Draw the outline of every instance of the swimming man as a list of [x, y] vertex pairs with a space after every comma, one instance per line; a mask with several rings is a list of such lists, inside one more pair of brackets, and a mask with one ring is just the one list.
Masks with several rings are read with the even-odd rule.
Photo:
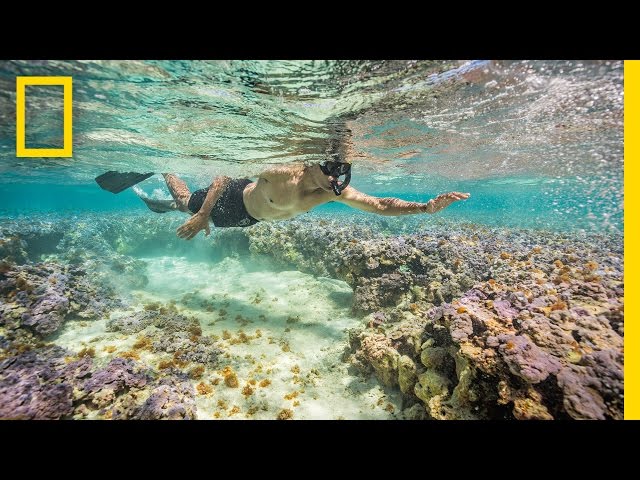
[[137, 192], [151, 210], [159, 213], [176, 210], [192, 214], [191, 218], [176, 230], [180, 238], [190, 240], [203, 229], [208, 237], [210, 233], [209, 219], [217, 227], [246, 227], [258, 222], [289, 219], [328, 202], [336, 201], [364, 211], [389, 216], [426, 213], [433, 214], [460, 200], [469, 199], [470, 193], [453, 192], [442, 194], [424, 203], [406, 201], [395, 198], [381, 198], [367, 195], [349, 186], [351, 175], [351, 163], [337, 161], [326, 161], [319, 164], [307, 165], [289, 165], [269, 169], [261, 173], [255, 183], [247, 178], [235, 179], [224, 176], [216, 176], [209, 187], [191, 193], [185, 182], [172, 173], [162, 174], [174, 201], [164, 201], [147, 198], [143, 193]]

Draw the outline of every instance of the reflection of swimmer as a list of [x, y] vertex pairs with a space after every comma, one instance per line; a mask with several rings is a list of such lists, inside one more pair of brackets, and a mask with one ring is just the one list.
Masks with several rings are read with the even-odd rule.
[[[256, 182], [246, 179], [234, 179], [224, 176], [217, 176], [208, 188], [191, 193], [185, 182], [173, 174], [163, 174], [173, 200], [156, 200], [145, 197], [140, 191], [136, 192], [152, 211], [160, 213], [173, 210], [191, 213], [192, 217], [177, 230], [178, 237], [191, 240], [201, 229], [210, 234], [209, 219], [218, 227], [247, 226], [263, 221], [289, 219], [333, 200], [361, 210], [388, 216], [438, 212], [456, 201], [470, 198], [468, 193], [453, 192], [442, 194], [424, 203], [410, 202], [395, 198], [381, 198], [367, 195], [349, 186], [351, 175], [351, 163], [336, 161], [327, 161], [319, 164], [307, 165], [289, 165], [270, 169], [261, 173]], [[116, 193], [152, 175], [108, 173], [96, 178], [101, 187]], [[129, 181], [127, 175], [138, 176]]]

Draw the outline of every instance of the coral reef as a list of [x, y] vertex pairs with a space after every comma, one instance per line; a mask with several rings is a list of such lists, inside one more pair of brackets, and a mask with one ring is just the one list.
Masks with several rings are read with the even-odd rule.
[[215, 365], [222, 351], [217, 345], [211, 337], [203, 336], [195, 336], [191, 335], [187, 332], [179, 332], [168, 334], [163, 333], [157, 336], [153, 344], [153, 352], [161, 352], [172, 353], [175, 361], [182, 362], [194, 362], [194, 363]]
[[0, 362], [0, 419], [57, 419], [69, 417], [74, 410], [73, 399], [74, 385], [79, 384], [81, 378], [88, 373], [91, 365], [91, 359], [85, 358], [69, 363], [65, 362], [65, 350], [57, 346], [50, 346], [37, 350], [33, 350], [8, 358]]
[[108, 284], [91, 281], [84, 268], [50, 262], [20, 265], [13, 264], [0, 274], [0, 325], [4, 324], [16, 328], [20, 326], [27, 327], [39, 335], [46, 336], [56, 332], [69, 317], [96, 318], [106, 315], [111, 309], [123, 305]]
[[174, 366], [175, 362], [185, 365], [189, 362], [204, 364], [215, 364], [220, 354], [221, 350], [211, 337], [201, 335], [202, 331], [198, 321], [192, 317], [186, 317], [175, 312], [175, 308], [158, 307], [157, 309], [145, 310], [134, 312], [107, 321], [107, 330], [129, 334], [137, 333], [151, 326], [156, 327], [157, 331], [147, 333], [145, 343], [154, 353], [163, 352], [173, 354], [174, 362], [163, 366], [167, 367]]
[[46, 346], [7, 358], [0, 363], [0, 419], [49, 419], [99, 417], [117, 419], [191, 419], [196, 417], [196, 410], [193, 387], [188, 381], [172, 375], [158, 378], [148, 368], [129, 359], [115, 358], [102, 368], [95, 369], [92, 358], [86, 356], [68, 363], [69, 352], [57, 346]]
[[[318, 275], [345, 280], [354, 290], [352, 312], [363, 315], [363, 327], [349, 332], [349, 349], [344, 358], [363, 373], [375, 375], [385, 387], [399, 389], [406, 402], [396, 418], [431, 419], [619, 419], [623, 417], [624, 378], [623, 379], [624, 287], [622, 237], [482, 227], [437, 221], [417, 228], [400, 219], [370, 219], [347, 224], [318, 217], [315, 221], [263, 222], [246, 229], [219, 230], [214, 237], [193, 247], [175, 237], [180, 218], [90, 216], [52, 221], [5, 221], [0, 229], [0, 418], [196, 418], [195, 391], [207, 396], [212, 386], [201, 379], [206, 367], [217, 367], [222, 352], [212, 337], [204, 336], [198, 320], [180, 314], [172, 304], [149, 303], [142, 310], [131, 310], [107, 321], [107, 331], [125, 336], [145, 332], [133, 343], [133, 349], [119, 353], [105, 365], [103, 354], [131, 348], [83, 346], [82, 351], [71, 352], [46, 343], [70, 319], [107, 318], [113, 308], [127, 307], [131, 291], [146, 284], [146, 264], [132, 255], [184, 254], [188, 249], [206, 259], [252, 253], [256, 259], [267, 254], [274, 262]], [[248, 380], [241, 390], [238, 375], [229, 367], [221, 371], [226, 387], [235, 388], [248, 399], [256, 392], [255, 386], [269, 387], [270, 379]], [[222, 333], [231, 346], [249, 342], [263, 335]], [[250, 302], [252, 306], [263, 308], [266, 299], [259, 291]], [[139, 360], [160, 357], [156, 372]], [[278, 418], [292, 418], [292, 410], [283, 409]], [[209, 312], [215, 308], [210, 299], [203, 302]], [[286, 321], [292, 328], [298, 324], [294, 315]], [[282, 351], [290, 349], [286, 339], [280, 340]]]
[[129, 390], [133, 388], [137, 389], [141, 389], [146, 386], [150, 379], [149, 375], [142, 371], [133, 360], [121, 358], [114, 358], [106, 367], [95, 372], [85, 381], [81, 389], [82, 393], [78, 400], [86, 400], [97, 408], [103, 408], [113, 403], [118, 394]]
[[350, 334], [352, 354], [350, 361], [364, 371], [372, 370], [385, 385], [398, 385], [411, 401], [421, 400], [430, 418], [619, 419], [623, 418], [623, 285], [618, 250], [604, 248], [598, 241], [576, 247], [576, 238], [566, 243], [549, 236], [549, 242], [520, 254], [513, 252], [494, 256], [487, 273], [488, 280], [477, 283], [458, 299], [425, 309], [400, 304], [386, 313], [388, 317], [401, 319], [398, 323], [389, 324], [373, 320], [380, 312], [369, 316], [368, 328]]
[[482, 247], [477, 241], [470, 240], [460, 241], [452, 234], [443, 230], [441, 235], [418, 235], [394, 237], [385, 237], [374, 233], [372, 229], [355, 225], [349, 227], [323, 220], [319, 224], [297, 221], [292, 221], [285, 224], [259, 224], [247, 231], [251, 252], [268, 254], [283, 262], [295, 265], [298, 269], [319, 275], [336, 277], [344, 280], [354, 288], [354, 311], [359, 312], [370, 312], [402, 302], [426, 301], [435, 304], [450, 300], [466, 291], [489, 266], [481, 253]]
[[8, 232], [0, 231], [0, 273], [4, 267], [4, 265], [14, 263], [23, 264], [28, 260], [28, 256], [26, 252], [27, 244], [20, 236], [14, 233], [13, 234]]
[[148, 399], [140, 407], [135, 409], [129, 418], [134, 419], [148, 420], [162, 419], [176, 420], [185, 419], [195, 419], [197, 409], [194, 398], [194, 388], [189, 382], [183, 381], [174, 376], [163, 378], [158, 386], [153, 389]]
[[186, 317], [177, 313], [174, 309], [160, 307], [156, 310], [146, 310], [136, 311], [111, 319], [107, 323], [107, 331], [114, 332], [121, 332], [127, 334], [133, 334], [141, 331], [152, 325], [166, 333], [187, 332], [191, 329], [199, 325], [196, 319]]

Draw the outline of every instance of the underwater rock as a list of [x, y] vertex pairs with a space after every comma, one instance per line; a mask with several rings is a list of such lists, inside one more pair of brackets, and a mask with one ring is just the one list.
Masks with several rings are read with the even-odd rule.
[[558, 376], [558, 383], [564, 394], [564, 406], [570, 417], [578, 419], [592, 419], [623, 418], [624, 410], [623, 357], [622, 353], [610, 350], [604, 350], [588, 355], [583, 359], [586, 366], [572, 365], [562, 370]]
[[190, 362], [215, 365], [222, 351], [210, 337], [194, 335], [188, 332], [174, 332], [176, 333], [158, 335], [153, 343], [153, 352], [161, 352], [172, 353], [175, 361], [180, 362]]
[[[91, 372], [91, 358], [83, 358], [80, 377], [65, 370], [61, 357], [48, 358], [37, 337], [57, 331], [69, 316], [93, 318], [105, 315], [118, 300], [108, 281], [114, 275], [132, 285], [144, 285], [146, 263], [129, 256], [138, 253], [182, 254], [201, 247], [210, 258], [221, 253], [268, 255], [275, 261], [311, 273], [345, 280], [354, 290], [354, 312], [374, 312], [360, 329], [349, 331], [350, 348], [344, 358], [364, 373], [374, 373], [383, 384], [400, 388], [410, 408], [403, 415], [432, 418], [539, 419], [618, 419], [623, 417], [623, 358], [624, 308], [623, 254], [621, 237], [509, 229], [457, 224], [430, 217], [418, 230], [404, 219], [366, 217], [349, 224], [329, 219], [262, 222], [246, 229], [229, 229], [207, 241], [189, 244], [176, 238], [175, 230], [184, 220], [172, 217], [97, 215], [81, 219], [3, 223], [0, 236], [0, 323], [3, 327], [0, 356], [11, 363], [0, 374], [12, 377], [12, 387], [1, 380], [3, 404], [16, 405], [16, 398], [27, 398], [24, 418], [64, 418], [96, 415], [97, 404], [110, 418], [193, 418], [193, 392], [183, 391], [177, 371], [191, 361], [202, 365], [216, 363], [221, 350], [198, 330], [200, 325], [165, 306], [110, 320], [108, 330], [131, 334], [149, 327], [150, 349], [171, 354], [175, 368], [169, 369], [175, 379], [163, 385], [140, 365], [125, 363], [107, 373]], [[111, 375], [131, 379], [132, 387], [85, 391], [81, 387], [97, 374], [96, 386]], [[50, 401], [27, 393], [44, 384], [37, 371], [42, 369], [58, 388]], [[16, 374], [27, 348], [38, 353], [18, 382]], [[83, 398], [75, 410], [68, 411], [69, 387]], [[145, 385], [135, 382], [147, 374]], [[51, 407], [58, 399], [62, 407]], [[208, 251], [214, 245], [219, 253]]]
[[[488, 264], [479, 253], [479, 247], [470, 252], [468, 245], [445, 241], [441, 238], [420, 236], [385, 237], [375, 233], [370, 226], [351, 225], [347, 227], [336, 221], [322, 220], [316, 223], [295, 220], [284, 223], [258, 224], [247, 230], [250, 252], [267, 254], [286, 265], [293, 265], [302, 271], [344, 280], [354, 288], [355, 294], [353, 307], [356, 312], [370, 312], [383, 307], [393, 306], [406, 299], [429, 302], [439, 304], [463, 293], [488, 269]], [[335, 255], [336, 249], [340, 251], [340, 255]]]
[[[53, 220], [34, 218], [27, 222], [12, 220], [5, 222], [0, 230], [0, 239], [17, 239], [24, 252], [17, 263], [24, 263], [31, 259], [48, 262], [54, 261], [82, 268], [88, 272], [94, 286], [102, 286], [111, 284], [115, 274], [119, 283], [134, 288], [143, 287], [148, 282], [145, 272], [147, 263], [125, 254], [147, 248], [152, 251], [160, 245], [167, 249], [179, 244], [176, 240], [175, 229], [179, 223], [177, 218], [160, 221], [137, 215], [123, 215], [84, 214], [81, 219], [62, 216]], [[172, 220], [178, 224], [172, 230], [171, 226]], [[2, 250], [0, 245], [0, 260]]]
[[561, 368], [560, 362], [552, 356], [546, 353], [526, 337], [521, 335], [512, 335], [502, 334], [497, 337], [499, 344], [498, 350], [512, 374], [518, 376], [530, 384], [535, 384], [544, 380], [551, 374], [556, 374]]
[[27, 244], [20, 236], [6, 232], [0, 231], [0, 265], [4, 265], [13, 263], [22, 264], [28, 261], [28, 256], [26, 252]]
[[187, 332], [195, 328], [199, 328], [199, 322], [194, 318], [190, 318], [177, 313], [175, 309], [172, 310], [158, 305], [156, 309], [136, 311], [116, 318], [110, 319], [107, 323], [106, 330], [112, 332], [121, 332], [127, 334], [133, 334], [141, 331], [152, 325], [162, 330], [166, 333]]
[[[365, 373], [372, 371], [385, 385], [391, 385], [415, 366], [416, 381], [412, 393], [405, 382], [401, 389], [410, 402], [420, 401], [429, 417], [438, 419], [487, 418], [543, 419], [562, 418], [589, 419], [621, 419], [623, 415], [623, 296], [621, 244], [606, 237], [583, 238], [566, 234], [539, 233], [486, 229], [496, 236], [448, 234], [438, 241], [439, 248], [449, 251], [431, 271], [432, 275], [421, 279], [419, 265], [425, 265], [424, 254], [408, 253], [408, 244], [423, 253], [427, 248], [421, 238], [393, 243], [395, 255], [384, 257], [404, 262], [404, 277], [394, 277], [398, 288], [393, 299], [380, 294], [378, 313], [398, 323], [366, 321], [370, 328], [351, 332], [349, 361]], [[466, 283], [453, 281], [449, 272], [464, 270], [463, 266], [447, 261], [453, 254], [469, 264], [466, 279], [479, 278], [462, 295], [451, 289], [442, 295], [442, 284], [462, 289]], [[361, 265], [362, 272], [390, 268], [375, 255]], [[356, 298], [366, 310], [376, 306], [375, 301], [364, 295]], [[362, 285], [376, 285], [387, 271], [377, 277], [367, 278]], [[416, 351], [416, 339], [423, 344]]]
[[0, 324], [12, 323], [14, 328], [27, 327], [41, 336], [47, 336], [57, 331], [70, 315], [85, 318], [96, 318], [106, 314], [110, 309], [122, 304], [108, 285], [96, 284], [90, 281], [86, 272], [80, 268], [51, 262], [22, 265], [15, 265], [0, 275], [0, 297], [2, 301]]
[[175, 377], [166, 377], [161, 380], [159, 385], [153, 389], [148, 399], [132, 414], [131, 419], [149, 420], [164, 419], [172, 420], [187, 419], [195, 419], [197, 408], [195, 402], [195, 392], [193, 387], [189, 382], [181, 380]]
[[400, 355], [392, 346], [391, 341], [383, 335], [379, 334], [371, 334], [361, 338], [361, 353], [366, 360], [374, 369], [378, 377], [382, 383], [388, 386], [395, 386], [398, 382], [398, 363]]
[[148, 327], [158, 320], [161, 315], [155, 311], [143, 311], [132, 312], [130, 315], [124, 315], [117, 318], [113, 318], [107, 321], [106, 326], [106, 332], [121, 332], [128, 335], [140, 332]]
[[130, 418], [153, 419], [195, 418], [196, 412], [193, 388], [186, 378], [174, 376], [157, 378], [147, 367], [130, 359], [114, 358], [104, 367], [95, 369], [92, 358], [85, 356], [73, 361], [70, 352], [58, 346], [51, 345], [32, 349], [26, 352], [6, 358], [0, 362], [0, 419], [29, 419], [98, 418], [126, 419]]
[[[115, 358], [104, 368], [93, 373], [84, 383], [82, 390], [88, 401], [97, 408], [102, 408], [113, 403], [117, 395], [132, 388], [143, 389], [149, 381], [149, 376], [133, 361], [129, 359], [119, 358]], [[86, 399], [83, 395], [82, 400]]]
[[182, 363], [193, 362], [203, 364], [215, 364], [222, 351], [210, 337], [202, 335], [202, 331], [198, 320], [192, 317], [186, 317], [168, 308], [154, 305], [152, 309], [134, 312], [108, 321], [106, 327], [106, 331], [116, 331], [128, 334], [137, 333], [151, 326], [157, 327], [158, 332], [147, 332], [148, 337], [152, 339], [151, 348], [153, 352], [161, 352], [172, 353], [175, 361]]
[[398, 383], [401, 391], [406, 394], [413, 391], [417, 378], [416, 372], [417, 370], [416, 365], [412, 359], [406, 355], [402, 355], [398, 360]]
[[408, 286], [411, 282], [407, 274], [393, 273], [391, 274], [385, 274], [380, 277], [372, 278], [363, 278], [355, 289], [354, 296], [354, 305], [359, 311], [366, 312], [374, 311], [387, 306], [394, 306], [401, 301], [401, 296], [409, 290]]
[[10, 357], [0, 362], [0, 419], [56, 419], [65, 418], [71, 415], [73, 411], [73, 393], [74, 385], [78, 384], [80, 378], [88, 373], [92, 361], [86, 358], [70, 363], [65, 363], [66, 351], [59, 346], [51, 346], [42, 349], [29, 351], [16, 356]]
[[55, 332], [61, 326], [65, 319], [66, 314], [68, 313], [69, 301], [65, 296], [59, 295], [53, 291], [49, 291], [32, 305], [29, 313], [22, 313], [22, 325], [33, 328], [40, 335], [45, 336]]

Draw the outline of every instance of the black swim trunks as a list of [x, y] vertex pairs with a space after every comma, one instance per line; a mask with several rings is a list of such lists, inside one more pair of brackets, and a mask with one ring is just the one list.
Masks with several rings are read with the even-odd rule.
[[[216, 227], [246, 227], [258, 223], [258, 220], [249, 215], [244, 204], [243, 197], [243, 189], [252, 181], [245, 178], [243, 179], [231, 179], [226, 188], [216, 202], [211, 212], [211, 219]], [[188, 207], [191, 212], [196, 213], [199, 211], [207, 195], [208, 188], [204, 188], [194, 192], [191, 196], [188, 203]]]

